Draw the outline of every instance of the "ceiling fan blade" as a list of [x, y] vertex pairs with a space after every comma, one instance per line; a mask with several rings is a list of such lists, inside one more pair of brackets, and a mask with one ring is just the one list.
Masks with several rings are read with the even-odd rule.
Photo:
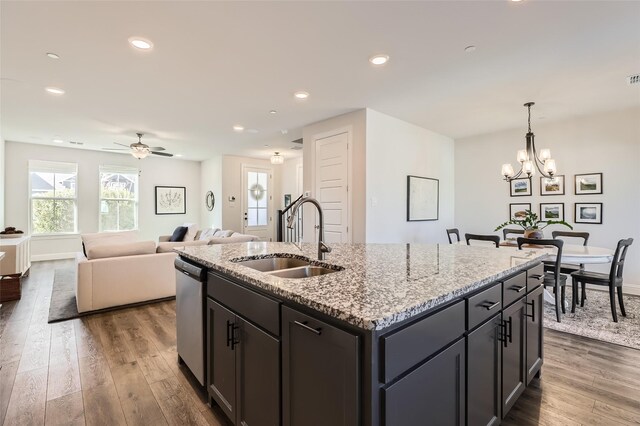
[[130, 145], [127, 145], [116, 142], [114, 142], [114, 144], [122, 146], [129, 148], [130, 148]]
[[151, 151], [151, 153], [156, 155], [168, 157], [173, 157], [173, 154], [162, 152]]
[[131, 149], [127, 148], [102, 148], [102, 150], [117, 151], [128, 151]]
[[150, 147], [149, 149], [152, 151], [165, 151], [165, 148], [161, 147]]

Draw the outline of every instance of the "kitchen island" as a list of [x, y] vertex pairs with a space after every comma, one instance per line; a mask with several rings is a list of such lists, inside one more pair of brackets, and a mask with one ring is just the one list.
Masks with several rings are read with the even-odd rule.
[[207, 387], [210, 396], [236, 425], [321, 425], [498, 424], [542, 366], [542, 256], [539, 251], [510, 252], [475, 246], [410, 244], [336, 244], [324, 262], [315, 261], [317, 244], [270, 243], [254, 243], [189, 247], [177, 251], [182, 259], [208, 268], [206, 311]]

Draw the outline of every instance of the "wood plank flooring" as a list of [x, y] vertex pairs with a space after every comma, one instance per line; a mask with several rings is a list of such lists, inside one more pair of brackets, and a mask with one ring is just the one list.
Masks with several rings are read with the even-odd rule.
[[[91, 316], [55, 324], [47, 324], [48, 312], [54, 269], [72, 266], [71, 261], [34, 262], [30, 277], [24, 280], [22, 300], [4, 303], [0, 309], [0, 423], [7, 425], [127, 425], [147, 424], [160, 425], [230, 425], [218, 409], [211, 410], [191, 375], [177, 364], [175, 325], [175, 302], [171, 301]], [[640, 425], [640, 351], [549, 330], [545, 330], [545, 362], [542, 379], [527, 389], [503, 423], [510, 426], [535, 425]]]

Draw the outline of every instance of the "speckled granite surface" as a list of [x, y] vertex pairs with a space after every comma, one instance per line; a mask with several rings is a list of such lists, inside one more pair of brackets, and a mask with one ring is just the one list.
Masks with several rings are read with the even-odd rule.
[[209, 268], [223, 272], [269, 292], [280, 298], [291, 300], [364, 329], [382, 329], [428, 310], [517, 271], [531, 266], [544, 256], [543, 251], [498, 249], [487, 247], [456, 245], [400, 244], [331, 244], [333, 251], [327, 255], [325, 264], [343, 266], [344, 270], [321, 276], [299, 279], [288, 279], [271, 276], [230, 260], [250, 256], [268, 257], [278, 252], [293, 257], [305, 256], [312, 260], [316, 259], [318, 245], [309, 243], [303, 244], [251, 242], [249, 243], [188, 247], [176, 250], [180, 254]]

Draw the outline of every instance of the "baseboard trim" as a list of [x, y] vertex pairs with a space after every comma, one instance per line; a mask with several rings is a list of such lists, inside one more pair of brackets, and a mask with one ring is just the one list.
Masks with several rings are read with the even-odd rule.
[[[623, 286], [623, 292], [624, 294], [635, 295], [640, 296], [640, 285], [636, 284], [626, 284], [626, 282]], [[608, 287], [600, 286], [595, 286], [587, 284], [587, 289], [597, 291], [608, 292]]]
[[31, 262], [42, 261], [67, 259], [76, 258], [76, 252], [68, 252], [66, 253], [53, 253], [49, 254], [31, 255]]

